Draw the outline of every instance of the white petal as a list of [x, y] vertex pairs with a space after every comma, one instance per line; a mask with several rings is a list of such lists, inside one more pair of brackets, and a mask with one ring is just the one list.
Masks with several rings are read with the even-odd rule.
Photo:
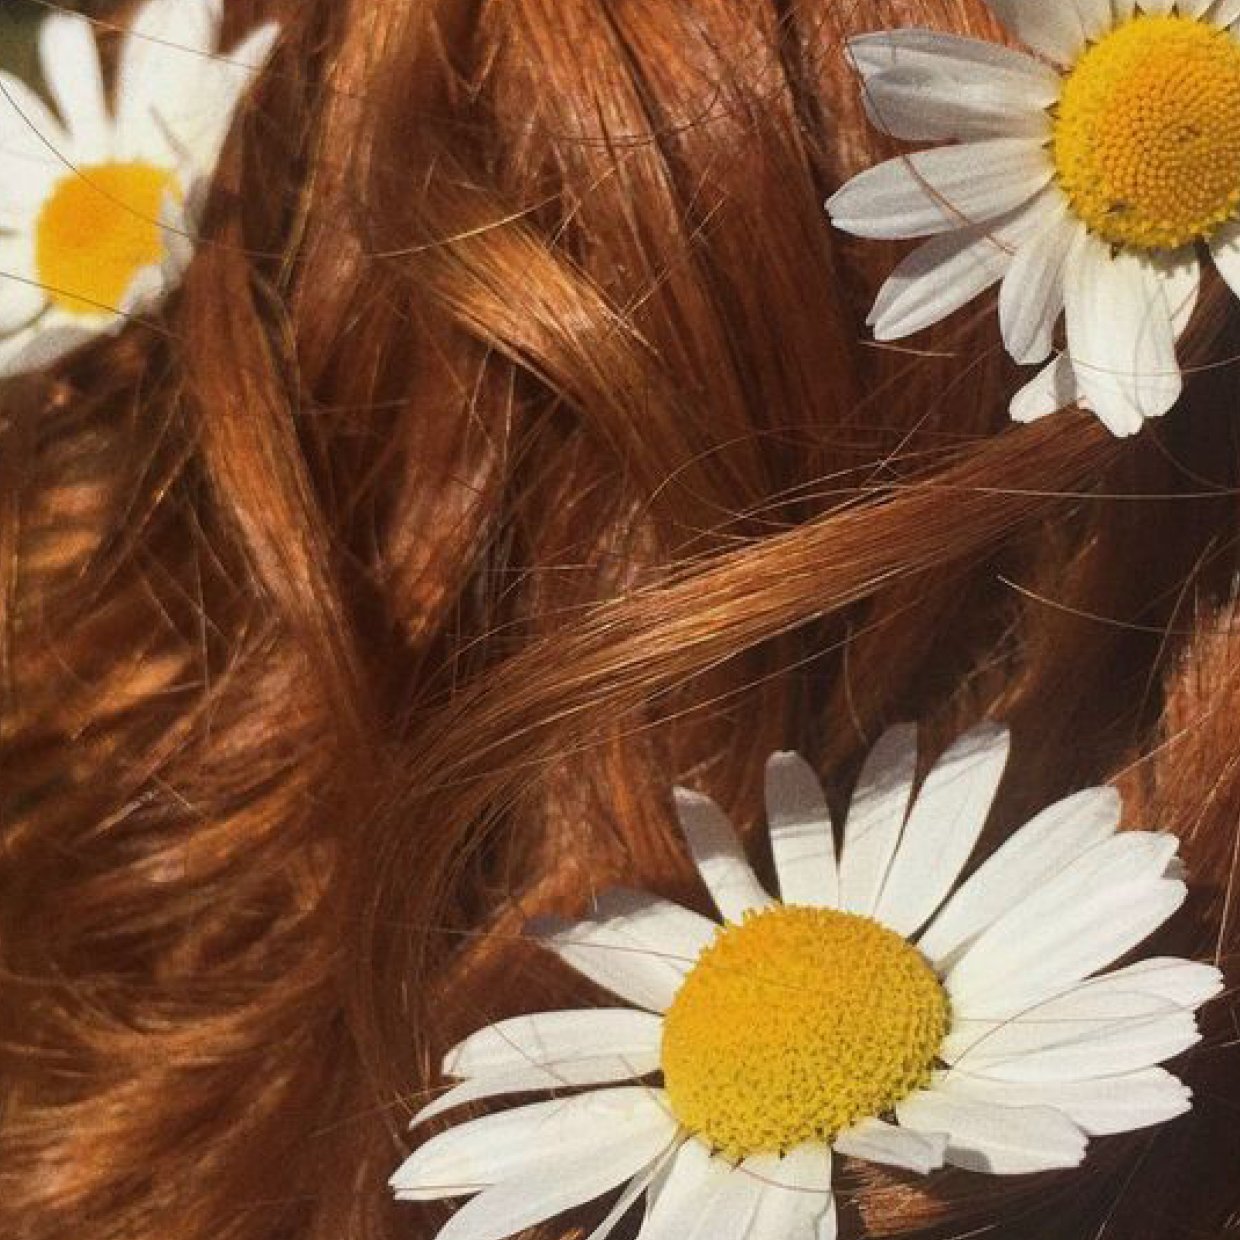
[[1052, 1081], [1079, 1080], [1140, 1070], [1174, 1057], [1200, 1040], [1193, 1014], [1154, 995], [1094, 991], [1084, 987], [1031, 1008], [997, 1025], [958, 1020], [940, 1052], [944, 1060], [968, 1074], [1014, 1081]]
[[917, 1131], [948, 1135], [947, 1162], [967, 1169], [994, 1174], [1020, 1174], [1079, 1166], [1084, 1157], [1086, 1144], [1084, 1133], [1067, 1116], [1049, 1107], [1004, 1108], [932, 1090], [913, 1094], [895, 1106], [900, 1123]]
[[1124, 968], [1091, 978], [1080, 984], [1082, 989], [1139, 992], [1158, 996], [1185, 1010], [1194, 1010], [1223, 991], [1225, 984], [1222, 973], [1213, 966], [1180, 958], [1158, 957], [1139, 961]]
[[772, 755], [766, 766], [765, 797], [772, 852], [782, 901], [786, 903], [810, 906], [835, 907], [838, 903], [838, 877], [832, 823], [821, 784], [812, 767], [796, 753], [785, 752]]
[[1115, 21], [1111, 0], [1074, 0], [1079, 14], [1083, 30], [1087, 41], [1093, 42], [1114, 27]]
[[917, 729], [910, 725], [898, 725], [885, 731], [864, 762], [848, 814], [840, 863], [840, 908], [868, 916], [873, 913], [886, 875], [897, 848], [912, 792], [917, 752]]
[[[1153, 877], [1128, 881], [1089, 871], [1079, 863], [1032, 895], [980, 935], [946, 977], [958, 1017], [997, 1020], [1057, 992], [1108, 965], [1145, 939], [1177, 910], [1187, 894], [1183, 882]], [[1127, 836], [1122, 835], [1090, 851], [1090, 857]]]
[[938, 965], [942, 962], [1069, 864], [1075, 858], [1115, 832], [1122, 808], [1118, 791], [1109, 787], [1090, 788], [1060, 801], [1040, 813], [1002, 845], [951, 898], [918, 943], [922, 952]]
[[1211, 20], [1216, 24], [1222, 26], [1228, 26], [1240, 19], [1240, 0], [1220, 0], [1211, 15]]
[[760, 1155], [744, 1160], [738, 1173], [750, 1175], [761, 1189], [757, 1210], [745, 1240], [814, 1240], [822, 1220], [834, 1211], [831, 1177], [832, 1162], [829, 1150], [820, 1145], [808, 1144], [796, 1148], [782, 1156]]
[[1027, 0], [986, 0], [1002, 24], [1027, 46], [1054, 62], [1065, 66], [1071, 64], [1084, 48], [1085, 32], [1077, 4], [1067, 0], [1038, 0], [1032, 3]]
[[947, 1138], [945, 1134], [929, 1134], [917, 1132], [870, 1117], [838, 1135], [834, 1143], [835, 1150], [850, 1157], [925, 1174], [942, 1166], [946, 1155]]
[[662, 1155], [636, 1175], [617, 1198], [609, 1212], [584, 1240], [606, 1240], [625, 1217], [639, 1198], [648, 1191], [651, 1185], [670, 1163], [677, 1153], [677, 1146], [674, 1141]]
[[1032, 58], [993, 43], [916, 29], [865, 34], [848, 42], [849, 57], [864, 78], [862, 93], [867, 112], [877, 127], [906, 141], [968, 140], [1001, 136], [1046, 136], [1050, 125], [1047, 109], [1059, 98], [1059, 75]]
[[933, 235], [993, 220], [1034, 197], [1052, 178], [1053, 169], [1041, 142], [1022, 139], [1000, 139], [920, 151], [885, 162], [860, 173], [839, 190], [826, 204], [835, 226], [856, 236], [893, 239]]
[[1037, 376], [1017, 392], [1010, 403], [1009, 412], [1013, 420], [1019, 423], [1029, 423], [1053, 414], [1078, 401], [1078, 383], [1068, 354], [1061, 354], [1039, 372]]
[[34, 266], [34, 257], [29, 237], [20, 236], [0, 236], [0, 335], [9, 335], [27, 327], [46, 306], [46, 296], [38, 281]]
[[936, 82], [984, 82], [997, 92], [1019, 100], [1026, 106], [1045, 109], [1058, 100], [1062, 85], [1060, 75], [1034, 58], [991, 41], [964, 37], [919, 28], [906, 28], [863, 34], [847, 41], [848, 57], [864, 78], [896, 71]]
[[17, 78], [0, 70], [0, 228], [32, 227], [33, 218], [55, 182], [71, 172], [76, 154], [68, 135], [40, 98]]
[[1200, 262], [1194, 249], [1188, 248], [1169, 254], [1152, 254], [1148, 260], [1157, 270], [1162, 278], [1164, 294], [1171, 316], [1174, 336], [1178, 339], [1187, 327], [1198, 302], [1201, 275]]
[[1089, 1136], [1104, 1136], [1138, 1129], [1165, 1122], [1191, 1109], [1191, 1090], [1165, 1069], [1154, 1067], [1137, 1072], [1082, 1081], [1028, 1083], [1001, 1081], [952, 1072], [939, 1075], [934, 1088], [985, 1105], [1025, 1107], [1032, 1105], [1050, 1106], [1068, 1116]]
[[898, 340], [944, 319], [1000, 280], [1010, 265], [1020, 241], [1040, 215], [1040, 204], [1037, 198], [997, 221], [952, 232], [928, 241], [905, 257], [883, 285], [868, 320], [878, 341]]
[[1215, 0], [1179, 0], [1178, 9], [1182, 14], [1196, 18], [1200, 17], [1215, 4]]
[[1052, 349], [1054, 328], [1063, 310], [1065, 266], [1074, 247], [1085, 232], [1081, 224], [1070, 215], [1062, 198], [1056, 194], [1043, 213], [1043, 229], [1019, 249], [1007, 272], [1000, 291], [999, 310], [1001, 328], [1005, 345], [1013, 359], [1021, 363], [1038, 363], [1048, 357]]
[[0, 341], [0, 378], [43, 369], [66, 357], [92, 338], [107, 329], [104, 325], [96, 326], [94, 330], [67, 322], [63, 317], [45, 314], [38, 323]]
[[519, 1016], [487, 1026], [457, 1045], [444, 1059], [443, 1070], [446, 1075], [463, 1078], [484, 1076], [515, 1067], [563, 1061], [571, 1058], [607, 1055], [648, 1055], [659, 1051], [662, 1033], [662, 1019], [650, 1013], [625, 1009], [580, 1009]]
[[761, 1199], [761, 1183], [721, 1159], [712, 1158], [699, 1141], [689, 1140], [679, 1152], [665, 1181], [652, 1195], [652, 1208], [639, 1234], [639, 1240], [745, 1240]]
[[641, 1086], [584, 1093], [570, 1098], [546, 1101], [486, 1116], [448, 1129], [420, 1146], [393, 1175], [389, 1183], [401, 1200], [429, 1200], [465, 1195], [506, 1182], [516, 1182], [543, 1169], [562, 1168], [566, 1159], [582, 1159], [609, 1166], [615, 1173], [604, 1185], [576, 1202], [589, 1200], [629, 1177], [655, 1157], [675, 1136], [676, 1126], [660, 1093]]
[[651, 953], [671, 962], [682, 975], [692, 968], [701, 952], [713, 941], [719, 929], [716, 922], [678, 904], [639, 892], [613, 887], [594, 897], [589, 918], [596, 922], [607, 922], [612, 931], [622, 934]]
[[1225, 282], [1234, 294], [1240, 298], [1240, 221], [1233, 221], [1220, 228], [1210, 241], [1210, 249], [1214, 264]]
[[42, 22], [39, 34], [40, 61], [47, 85], [70, 135], [79, 159], [88, 162], [104, 162], [112, 155], [112, 128], [106, 105], [102, 73], [92, 27], [84, 16], [67, 13], [53, 13]]
[[876, 906], [875, 916], [885, 925], [905, 936], [913, 934], [935, 912], [961, 873], [981, 833], [1003, 773], [1011, 743], [1007, 729], [988, 722], [975, 727], [957, 740], [933, 767], [917, 795]]
[[1177, 0], [1139, 0], [1139, 5], [1146, 13], [1163, 14], [1169, 13], [1177, 5]]
[[1112, 4], [1116, 25], [1129, 19], [1135, 14], [1137, 6], [1137, 0], [1112, 0]]
[[[644, 1170], [662, 1154], [675, 1136], [656, 1123], [643, 1126], [629, 1125], [617, 1131], [598, 1132], [592, 1140], [580, 1134], [574, 1143], [561, 1145], [551, 1154], [539, 1137], [528, 1164], [511, 1178], [486, 1189], [459, 1209], [437, 1234], [437, 1240], [503, 1240], [597, 1197]], [[398, 1190], [397, 1199], [409, 1199]]]
[[1113, 255], [1109, 247], [1092, 236], [1068, 266], [1065, 284], [1065, 312], [1069, 350], [1078, 382], [1095, 412], [1114, 434], [1122, 436], [1138, 432], [1145, 418], [1163, 415], [1175, 404], [1183, 387], [1175, 350], [1175, 340], [1165, 284], [1156, 265], [1134, 254], [1122, 251]]
[[696, 865], [720, 913], [727, 920], [740, 921], [746, 911], [770, 907], [773, 902], [761, 886], [747, 860], [740, 840], [727, 817], [713, 801], [698, 793], [678, 787], [674, 792], [674, 801], [678, 819]]
[[578, 972], [619, 997], [639, 1007], [658, 1012], [667, 1011], [693, 962], [667, 945], [653, 946], [645, 940], [648, 927], [643, 925], [639, 939], [618, 920], [613, 922], [583, 921], [542, 933], [543, 943]]

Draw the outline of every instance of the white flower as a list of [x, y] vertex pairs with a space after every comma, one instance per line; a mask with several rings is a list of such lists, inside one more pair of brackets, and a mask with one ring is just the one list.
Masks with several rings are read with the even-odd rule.
[[1175, 405], [1183, 385], [1175, 348], [1197, 302], [1201, 250], [1208, 250], [1223, 280], [1240, 293], [1240, 0], [987, 0], [991, 11], [1035, 56], [983, 41], [913, 29], [865, 34], [848, 44], [869, 115], [878, 128], [909, 142], [953, 142], [882, 163], [850, 181], [826, 204], [837, 227], [867, 238], [934, 238], [908, 256], [881, 290], [869, 320], [878, 340], [896, 340], [937, 322], [1001, 280], [999, 315], [1004, 344], [1017, 363], [1042, 363], [1054, 352], [1056, 324], [1063, 315], [1063, 350], [1011, 403], [1015, 420], [1032, 421], [1076, 401], [1090, 409], [1117, 435], [1128, 435]]
[[241, 96], [267, 58], [278, 32], [272, 24], [258, 28], [225, 57], [217, 55], [223, 0], [149, 0], [137, 12], [120, 48], [114, 108], [109, 107], [95, 41], [87, 19], [63, 12], [48, 17], [41, 26], [39, 49], [43, 74], [58, 115], [12, 74], [0, 73], [0, 377], [43, 367], [99, 333], [117, 330], [134, 311], [150, 308], [178, 281], [190, 257], [196, 213]]
[[915, 730], [902, 726], [886, 733], [865, 763], [847, 820], [838, 859], [823, 791], [809, 765], [792, 753], [775, 754], [768, 765], [767, 798], [771, 849], [783, 903], [764, 892], [724, 814], [704, 796], [678, 789], [675, 801], [687, 842], [724, 924], [655, 897], [620, 892], [604, 898], [591, 921], [549, 932], [547, 942], [567, 963], [629, 1005], [519, 1016], [485, 1028], [449, 1052], [443, 1070], [461, 1082], [420, 1113], [415, 1123], [479, 1098], [596, 1086], [465, 1122], [422, 1144], [391, 1179], [397, 1198], [416, 1201], [475, 1194], [440, 1231], [438, 1240], [499, 1240], [615, 1189], [622, 1192], [591, 1240], [602, 1240], [644, 1194], [647, 1209], [639, 1240], [829, 1240], [837, 1234], [832, 1182], [833, 1153], [924, 1173], [947, 1163], [998, 1175], [1077, 1166], [1088, 1138], [1160, 1123], [1189, 1109], [1189, 1090], [1157, 1064], [1199, 1041], [1193, 1010], [1221, 988], [1216, 969], [1177, 958], [1149, 959], [1099, 975], [1164, 922], [1185, 898], [1172, 835], [1117, 830], [1120, 798], [1111, 788], [1092, 788], [1052, 805], [957, 885], [987, 817], [1009, 750], [1006, 730], [984, 724], [965, 735], [934, 766], [914, 798]]

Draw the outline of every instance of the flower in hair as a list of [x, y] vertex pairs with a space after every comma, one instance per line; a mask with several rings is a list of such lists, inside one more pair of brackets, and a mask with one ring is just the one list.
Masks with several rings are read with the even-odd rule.
[[484, 1028], [449, 1052], [443, 1070], [460, 1082], [418, 1114], [415, 1124], [480, 1099], [550, 1090], [556, 1096], [459, 1123], [419, 1147], [390, 1180], [398, 1199], [417, 1201], [472, 1195], [440, 1232], [437, 1240], [499, 1240], [616, 1189], [620, 1193], [591, 1240], [602, 1240], [644, 1196], [640, 1240], [834, 1238], [833, 1162], [841, 1156], [926, 1174], [946, 1163], [999, 1176], [1073, 1167], [1083, 1160], [1087, 1138], [1155, 1125], [1189, 1109], [1189, 1090], [1159, 1064], [1199, 1041], [1193, 1011], [1222, 986], [1215, 968], [1176, 958], [1146, 959], [1101, 973], [1159, 927], [1185, 899], [1173, 835], [1117, 830], [1120, 798], [1111, 788], [1091, 788], [1045, 809], [961, 882], [1005, 766], [1009, 736], [998, 726], [981, 725], [948, 749], [914, 795], [915, 731], [901, 726], [884, 734], [863, 768], [837, 851], [822, 788], [808, 764], [792, 753], [775, 754], [768, 765], [766, 799], [778, 900], [763, 890], [722, 810], [702, 795], [678, 789], [675, 804], [689, 848], [722, 921], [642, 893], [605, 895], [588, 921], [547, 931], [547, 945], [621, 1004], [516, 1017]]
[[111, 107], [104, 86], [98, 51], [89, 22], [79, 14], [55, 13], [42, 22], [39, 44], [41, 66], [56, 113], [16, 77], [0, 72], [0, 376], [39, 369], [94, 336], [119, 329], [130, 314], [152, 307], [180, 278], [191, 254], [196, 215], [239, 100], [268, 56], [278, 32], [273, 24], [259, 27], [224, 57], [218, 55], [222, 0], [149, 0], [139, 9], [120, 47], [116, 85]]
[[1197, 304], [1201, 257], [1207, 250], [1224, 281], [1240, 294], [1240, 0], [987, 0], [991, 11], [1034, 55], [982, 41], [913, 28], [865, 34], [848, 45], [874, 125], [904, 141], [948, 143], [881, 163], [850, 180], [826, 204], [838, 228], [868, 238], [932, 238], [902, 261], [878, 295], [869, 320], [877, 340], [898, 340], [942, 319], [1000, 281], [999, 322], [1006, 350], [1020, 364], [1050, 363], [1013, 398], [1011, 415], [1030, 422], [1074, 402], [1094, 412], [1115, 435], [1130, 435], [1175, 404], [1183, 387], [1175, 346]]

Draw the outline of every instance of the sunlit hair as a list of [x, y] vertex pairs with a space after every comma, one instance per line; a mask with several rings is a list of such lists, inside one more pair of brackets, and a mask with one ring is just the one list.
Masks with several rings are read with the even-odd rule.
[[[988, 845], [1049, 798], [1118, 779], [1134, 824], [1180, 833], [1195, 895], [1156, 946], [1232, 966], [1240, 931], [1234, 887], [1240, 806], [1240, 641], [1231, 606], [1237, 565], [1240, 369], [1193, 366], [1181, 408], [1128, 444], [1077, 412], [1012, 429], [1005, 407], [1016, 382], [985, 304], [901, 349], [866, 344], [863, 316], [896, 250], [832, 233], [821, 203], [851, 173], [898, 149], [873, 135], [840, 48], [846, 34], [898, 23], [995, 34], [979, 0], [502, 0], [229, 0], [229, 38], [271, 16], [286, 32], [225, 153], [196, 260], [164, 313], [0, 394], [0, 1082], [0, 1235], [29, 1240], [430, 1240], [446, 1207], [393, 1206], [385, 1188], [445, 1046], [486, 1020], [593, 997], [522, 935], [529, 916], [583, 913], [593, 892], [620, 881], [702, 905], [674, 828], [669, 786], [692, 781], [753, 827], [769, 751], [800, 748], [843, 799], [867, 747], [889, 721], [923, 719], [928, 753], [983, 714], [1009, 721], [1019, 742]], [[1096, 1145], [1083, 1172], [1000, 1182], [957, 1173], [924, 1182], [866, 1171], [840, 1186], [845, 1229], [1111, 1240], [1219, 1235], [1240, 1206], [1237, 1048], [1229, 996], [1205, 1012], [1206, 1042], [1179, 1072], [1197, 1091], [1191, 1119]], [[1240, 334], [1217, 298], [1200, 315], [1212, 359], [1240, 354]]]

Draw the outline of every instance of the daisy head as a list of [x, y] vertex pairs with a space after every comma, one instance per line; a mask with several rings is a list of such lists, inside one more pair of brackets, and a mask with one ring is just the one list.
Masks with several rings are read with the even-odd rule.
[[277, 28], [263, 25], [224, 56], [218, 53], [223, 0], [149, 0], [138, 10], [121, 46], [115, 88], [109, 101], [91, 26], [82, 16], [56, 12], [42, 23], [39, 44], [41, 68], [56, 112], [14, 76], [0, 72], [0, 376], [36, 369], [66, 354], [92, 336], [117, 329], [133, 312], [152, 307], [179, 279], [191, 254], [196, 208], [212, 174], [238, 102], [271, 51]]
[[459, 1082], [414, 1118], [416, 1124], [478, 1100], [547, 1091], [556, 1096], [460, 1123], [421, 1145], [391, 1179], [397, 1198], [413, 1201], [468, 1196], [437, 1240], [499, 1240], [610, 1192], [620, 1192], [590, 1240], [602, 1240], [645, 1198], [640, 1240], [830, 1240], [837, 1234], [832, 1168], [841, 1155], [923, 1174], [947, 1164], [1000, 1176], [1075, 1167], [1085, 1156], [1087, 1138], [1159, 1124], [1189, 1109], [1189, 1090], [1159, 1064], [1199, 1040], [1193, 1011], [1222, 987], [1215, 968], [1175, 958], [1143, 959], [1105, 972], [1172, 915], [1185, 896], [1172, 835], [1117, 830], [1121, 805], [1112, 788], [1091, 788], [1045, 809], [961, 882], [990, 809], [1009, 749], [1006, 730], [983, 724], [948, 749], [915, 792], [916, 733], [904, 726], [885, 733], [863, 767], [838, 847], [822, 789], [809, 765], [792, 753], [775, 754], [767, 768], [766, 801], [778, 898], [766, 893], [724, 813], [701, 794], [678, 789], [675, 806], [692, 856], [720, 917], [716, 920], [651, 896], [623, 891], [602, 897], [589, 920], [548, 930], [545, 943], [575, 969], [615, 997], [616, 1005], [519, 1016], [482, 1029], [449, 1053], [443, 1071]]
[[1000, 328], [1006, 349], [1019, 364], [1048, 364], [1012, 399], [1011, 414], [1027, 422], [1074, 403], [1091, 410], [1117, 435], [1128, 435], [1175, 405], [1183, 385], [1175, 348], [1196, 304], [1202, 257], [1208, 254], [1226, 284], [1240, 290], [1240, 0], [987, 0], [990, 10], [1029, 51], [915, 28], [866, 34], [848, 44], [870, 118], [877, 127], [903, 141], [945, 143], [877, 165], [849, 181], [826, 204], [837, 227], [865, 238], [931, 238], [902, 261], [880, 292], [869, 319], [877, 340], [900, 339], [938, 322], [998, 282]]

